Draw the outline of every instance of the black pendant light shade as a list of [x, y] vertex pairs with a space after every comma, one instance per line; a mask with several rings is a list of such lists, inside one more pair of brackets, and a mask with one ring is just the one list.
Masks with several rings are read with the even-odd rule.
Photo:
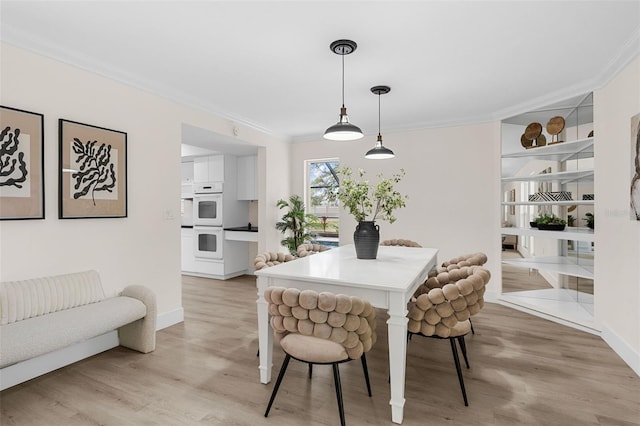
[[373, 148], [366, 153], [365, 158], [368, 159], [387, 159], [395, 157], [394, 153], [389, 149], [383, 146], [381, 133], [380, 130], [380, 95], [389, 93], [391, 87], [385, 86], [375, 86], [371, 88], [372, 93], [377, 94], [379, 102], [379, 131], [376, 144]]
[[354, 140], [362, 138], [363, 134], [360, 128], [350, 123], [344, 103], [344, 56], [349, 54], [356, 50], [357, 45], [354, 41], [348, 40], [338, 40], [331, 43], [330, 48], [333, 52], [341, 56], [342, 56], [342, 106], [340, 110], [339, 121], [327, 129], [324, 134], [324, 139], [343, 141]]
[[366, 153], [365, 158], [370, 159], [387, 159], [395, 157], [395, 154], [389, 149], [383, 146], [382, 142], [382, 138], [379, 133], [375, 147], [371, 149]]

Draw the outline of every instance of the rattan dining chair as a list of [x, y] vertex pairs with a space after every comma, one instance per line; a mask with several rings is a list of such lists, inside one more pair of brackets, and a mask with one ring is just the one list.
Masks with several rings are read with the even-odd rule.
[[[469, 406], [459, 359], [456, 341], [460, 347], [465, 361], [466, 367], [470, 369], [464, 337], [471, 331], [470, 316], [480, 311], [484, 304], [483, 297], [486, 285], [490, 279], [490, 271], [480, 266], [462, 266], [447, 272], [442, 272], [436, 277], [429, 278], [432, 288], [426, 283], [421, 286], [416, 294], [408, 304], [408, 339], [415, 335], [449, 340], [465, 405]], [[459, 278], [454, 282], [449, 275], [453, 275]], [[440, 286], [435, 284], [433, 280], [439, 281]]]
[[381, 247], [382, 246], [398, 246], [413, 247], [420, 248], [423, 246], [418, 243], [414, 241], [406, 239], [390, 239], [380, 242]]
[[365, 353], [369, 351], [376, 341], [376, 332], [375, 311], [370, 303], [358, 297], [326, 292], [318, 293], [312, 290], [300, 290], [295, 288], [269, 287], [264, 292], [265, 300], [269, 303], [270, 323], [274, 331], [274, 335], [285, 353], [285, 358], [283, 362], [264, 415], [267, 417], [274, 401], [290, 360], [294, 359], [309, 364], [309, 377], [311, 377], [311, 366], [315, 364], [332, 366], [335, 389], [341, 425], [345, 426], [345, 417], [339, 369], [338, 364], [361, 358], [368, 394], [371, 398], [371, 390]]
[[[427, 291], [427, 289], [441, 287], [450, 282], [454, 282], [460, 279], [460, 276], [458, 272], [451, 272], [466, 266], [482, 266], [486, 263], [488, 259], [485, 253], [479, 252], [462, 255], [443, 262], [441, 266], [431, 271], [429, 275], [429, 280], [426, 281], [426, 287], [422, 287], [417, 290], [416, 298], [420, 291]], [[475, 334], [475, 330], [471, 318], [469, 320], [472, 334]], [[439, 274], [446, 273], [446, 275], [441, 275], [440, 280], [432, 278], [437, 278]], [[475, 312], [471, 315], [474, 315], [478, 312]]]
[[297, 246], [297, 256], [301, 258], [310, 255], [322, 252], [330, 249], [329, 247], [319, 244], [305, 243]]
[[272, 266], [297, 259], [298, 258], [288, 253], [278, 252], [267, 252], [258, 254], [254, 260], [254, 266], [255, 270], [259, 270], [268, 267]]

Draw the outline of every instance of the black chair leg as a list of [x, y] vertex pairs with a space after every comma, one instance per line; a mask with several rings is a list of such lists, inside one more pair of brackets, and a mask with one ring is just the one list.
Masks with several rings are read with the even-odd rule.
[[291, 358], [287, 353], [281, 368], [276, 382], [273, 390], [266, 410], [264, 416], [267, 417], [269, 413], [271, 407], [273, 403], [280, 385], [286, 371], [289, 362]]
[[334, 381], [339, 412], [341, 424], [341, 426], [345, 426], [345, 419], [343, 403], [341, 384], [338, 366], [337, 362], [332, 364], [333, 369]]
[[460, 385], [463, 395], [465, 406], [468, 406], [468, 402], [463, 378], [457, 349], [454, 338], [449, 338], [456, 368], [459, 381]]
[[310, 363], [308, 365], [308, 376], [310, 380], [312, 377], [313, 365], [314, 364]]
[[464, 338], [464, 336], [460, 336], [458, 337], [457, 338], [458, 342], [462, 351], [462, 352], [465, 362], [467, 369], [471, 368], [470, 367], [467, 356], [466, 345]]
[[474, 332], [473, 324], [471, 320], [471, 318], [469, 318], [470, 325], [471, 327], [471, 331], [474, 336], [475, 334], [475, 330]]
[[369, 377], [368, 370], [365, 353], [364, 352], [361, 358], [363, 369], [367, 387], [369, 397], [373, 396], [372, 395]]

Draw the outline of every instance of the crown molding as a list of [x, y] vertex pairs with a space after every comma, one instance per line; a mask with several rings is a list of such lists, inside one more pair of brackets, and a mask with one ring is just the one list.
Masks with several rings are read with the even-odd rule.
[[246, 127], [284, 141], [290, 141], [290, 136], [276, 133], [270, 129], [243, 117], [225, 112], [218, 106], [186, 94], [166, 85], [152, 84], [149, 80], [106, 63], [95, 57], [78, 54], [49, 41], [41, 39], [19, 29], [3, 24], [2, 33], [0, 41], [13, 46], [39, 55], [101, 76], [183, 105], [209, 113], [230, 121], [234, 124]]

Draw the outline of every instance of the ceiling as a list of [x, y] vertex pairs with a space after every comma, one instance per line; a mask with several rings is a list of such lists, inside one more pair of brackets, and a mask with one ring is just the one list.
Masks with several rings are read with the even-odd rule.
[[640, 1], [303, 1], [105, 1], [0, 1], [1, 37], [5, 42], [67, 62], [191, 106], [200, 108], [292, 141], [319, 140], [327, 127], [337, 122], [341, 100], [341, 57], [329, 51], [330, 42], [346, 37], [359, 43], [356, 52], [345, 57], [345, 101], [351, 121], [369, 135], [378, 133], [378, 98], [369, 91], [373, 85], [389, 85], [392, 91], [381, 98], [381, 133], [500, 120], [538, 107], [587, 93], [598, 87], [640, 52]]

